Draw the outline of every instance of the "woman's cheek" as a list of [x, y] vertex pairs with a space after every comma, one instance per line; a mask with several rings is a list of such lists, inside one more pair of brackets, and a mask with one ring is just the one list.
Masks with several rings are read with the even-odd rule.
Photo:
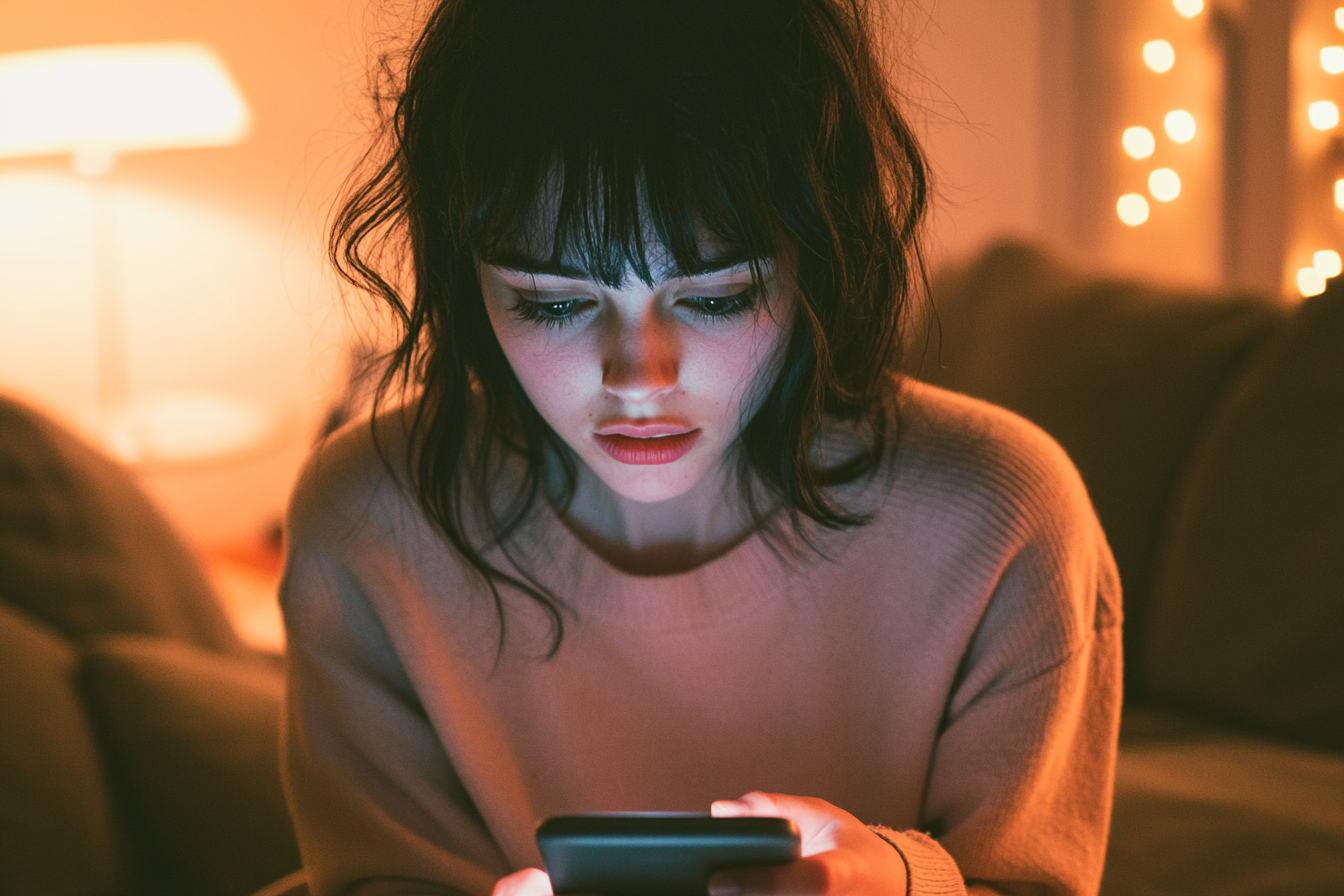
[[544, 418], [555, 427], [567, 417], [582, 411], [586, 403], [583, 392], [584, 384], [593, 378], [592, 367], [594, 362], [580, 346], [557, 346], [546, 340], [526, 340], [527, 345], [520, 346], [516, 357], [506, 350], [506, 354], [527, 394]]

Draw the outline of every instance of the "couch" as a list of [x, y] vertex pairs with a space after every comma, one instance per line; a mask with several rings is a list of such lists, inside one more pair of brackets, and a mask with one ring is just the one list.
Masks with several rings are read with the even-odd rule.
[[1102, 896], [1339, 896], [1344, 893], [1344, 282], [1336, 278], [1325, 294], [1294, 304], [1247, 294], [1210, 294], [1085, 275], [1028, 245], [1005, 243], [934, 279], [930, 339], [911, 348], [922, 358], [921, 378], [1001, 404], [1036, 422], [1062, 443], [1083, 475], [1114, 552], [1124, 588], [1126, 687], [1113, 823]]
[[278, 730], [283, 685], [278, 658], [250, 651], [234, 634], [200, 565], [123, 469], [49, 419], [16, 402], [0, 398], [0, 769], [0, 894], [55, 896], [139, 896], [146, 893], [242, 896], [300, 867], [300, 860], [278, 780]]
[[[1105, 896], [1336, 896], [1344, 892], [1344, 431], [1344, 289], [1293, 306], [1250, 295], [1204, 295], [1087, 276], [1027, 246], [1005, 244], [934, 280], [937, 325], [914, 352], [924, 358], [921, 377], [1007, 405], [1040, 424], [1070, 451], [1085, 478], [1112, 544], [1126, 589], [1126, 700], [1111, 846], [1103, 888]], [[281, 685], [276, 662], [246, 649], [232, 634], [195, 560], [121, 469], [30, 408], [0, 399], [0, 882], [3, 894], [245, 894], [299, 867], [275, 765]]]

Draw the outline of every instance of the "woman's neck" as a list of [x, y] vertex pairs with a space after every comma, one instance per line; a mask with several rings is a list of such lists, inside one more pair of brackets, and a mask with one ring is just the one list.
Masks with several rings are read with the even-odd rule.
[[725, 464], [678, 497], [655, 503], [638, 502], [615, 493], [580, 462], [574, 497], [561, 517], [569, 529], [589, 548], [613, 566], [635, 575], [665, 575], [688, 571], [726, 553], [755, 531], [758, 525], [742, 499], [741, 490]]

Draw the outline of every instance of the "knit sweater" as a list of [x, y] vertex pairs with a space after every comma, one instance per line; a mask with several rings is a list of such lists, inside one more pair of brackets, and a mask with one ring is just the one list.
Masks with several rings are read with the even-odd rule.
[[502, 588], [506, 638], [488, 588], [427, 521], [407, 487], [382, 464], [365, 425], [329, 441], [310, 463], [293, 498], [282, 600], [289, 640], [283, 765], [288, 796], [313, 893], [488, 893], [498, 876], [541, 863], [533, 832], [545, 816], [594, 811], [707, 811], [711, 801], [760, 790], [824, 798], [877, 828], [906, 858], [911, 896], [970, 892], [1085, 894], [1097, 892], [1105, 852], [1120, 701], [1120, 595], [1114, 564], [1083, 485], [1062, 450], [1039, 429], [999, 408], [929, 387], [913, 386], [903, 393], [899, 439], [876, 476], [838, 496], [872, 515], [867, 524], [838, 531], [811, 529], [813, 548], [782, 546], [757, 533], [689, 573], [638, 577], [614, 568], [584, 546], [543, 501], [511, 541], [510, 554], [566, 603], [563, 643], [549, 660], [550, 622], [533, 600]]

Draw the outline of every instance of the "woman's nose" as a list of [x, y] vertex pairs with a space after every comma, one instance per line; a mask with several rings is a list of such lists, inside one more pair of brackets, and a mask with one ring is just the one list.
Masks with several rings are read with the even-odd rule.
[[649, 401], [674, 390], [678, 381], [679, 349], [676, 337], [666, 322], [659, 321], [656, 312], [645, 314], [641, 320], [623, 323], [611, 337], [603, 362], [603, 386], [606, 391], [628, 403], [641, 403]]

